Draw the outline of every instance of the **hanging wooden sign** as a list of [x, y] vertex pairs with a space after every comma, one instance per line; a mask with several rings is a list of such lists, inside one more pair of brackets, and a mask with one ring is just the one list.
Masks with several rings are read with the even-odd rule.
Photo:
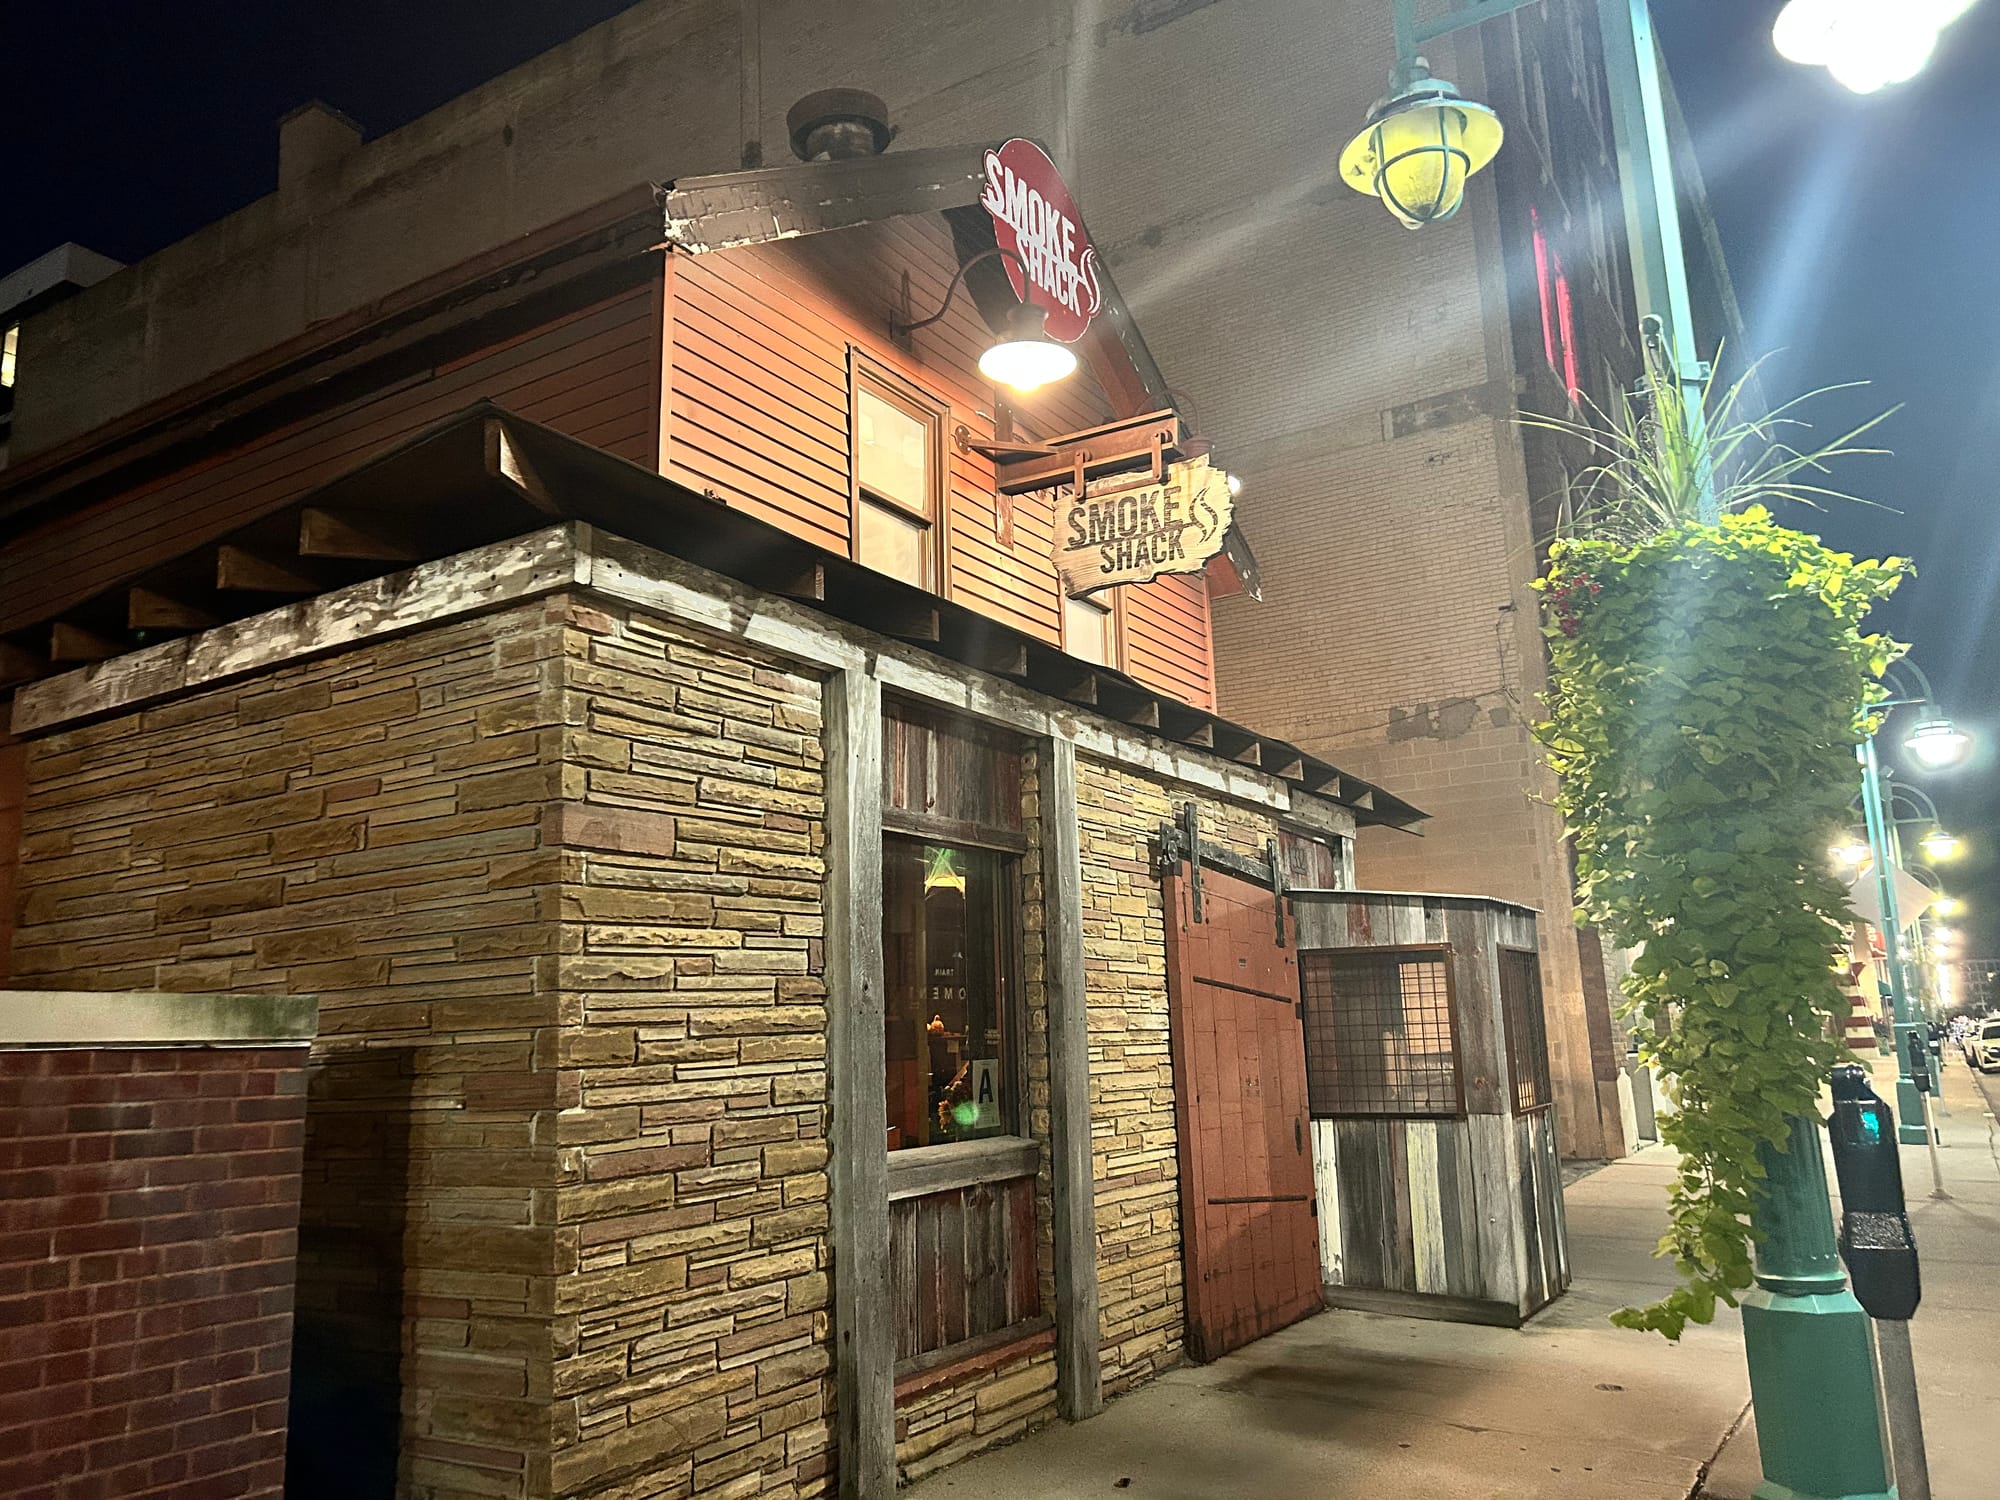
[[1223, 546], [1224, 535], [1233, 517], [1233, 502], [1226, 473], [1212, 467], [1204, 456], [1166, 468], [1164, 481], [1119, 476], [1086, 484], [1080, 494], [1071, 491], [1059, 504], [1057, 564], [1065, 592], [1075, 599], [1114, 585], [1145, 583], [1164, 574], [1198, 572]]

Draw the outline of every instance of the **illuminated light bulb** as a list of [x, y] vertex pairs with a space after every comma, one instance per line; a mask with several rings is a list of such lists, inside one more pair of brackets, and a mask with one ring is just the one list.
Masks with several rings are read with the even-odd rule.
[[1928, 769], [1940, 769], [1956, 764], [1965, 758], [1971, 744], [1971, 737], [1950, 719], [1940, 714], [1932, 714], [1919, 722], [1904, 740], [1904, 748]]
[[1869, 860], [1871, 851], [1867, 845], [1856, 841], [1851, 840], [1831, 847], [1828, 853], [1840, 864], [1858, 867]]
[[1962, 842], [1958, 837], [1938, 828], [1920, 840], [1920, 845], [1928, 857], [1935, 860], [1949, 859], [1961, 852]]
[[1043, 328], [1045, 312], [1025, 302], [1012, 314], [1003, 335], [982, 354], [978, 362], [979, 371], [990, 380], [1026, 394], [1075, 372], [1078, 362], [1073, 350], [1049, 338]]
[[1964, 903], [1957, 898], [1939, 893], [1931, 902], [1930, 908], [1936, 915], [1949, 917], [1958, 914], [1963, 908]]

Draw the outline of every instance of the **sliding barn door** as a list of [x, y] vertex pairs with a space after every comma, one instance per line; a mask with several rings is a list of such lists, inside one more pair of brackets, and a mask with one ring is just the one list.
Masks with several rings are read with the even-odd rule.
[[1285, 1326], [1322, 1306], [1296, 949], [1290, 938], [1279, 944], [1277, 898], [1271, 889], [1209, 867], [1203, 872], [1199, 922], [1184, 866], [1165, 877], [1172, 1045], [1176, 1078], [1188, 1348], [1193, 1358], [1204, 1362]]

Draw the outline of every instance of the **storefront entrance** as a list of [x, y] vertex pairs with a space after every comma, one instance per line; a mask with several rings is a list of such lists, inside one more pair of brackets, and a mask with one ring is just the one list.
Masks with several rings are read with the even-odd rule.
[[1211, 867], [1193, 875], [1180, 865], [1164, 881], [1173, 1061], [1176, 1075], [1188, 1351], [1198, 1361], [1212, 1359], [1299, 1319], [1322, 1306], [1296, 949], [1289, 933], [1280, 945], [1277, 897], [1271, 888]]

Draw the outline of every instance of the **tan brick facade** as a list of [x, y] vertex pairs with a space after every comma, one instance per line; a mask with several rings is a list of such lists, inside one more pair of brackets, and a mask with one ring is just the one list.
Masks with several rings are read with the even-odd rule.
[[535, 1467], [547, 1465], [551, 1363], [546, 1311], [554, 1292], [555, 1074], [537, 1060], [555, 1022], [556, 864], [541, 842], [542, 806], [556, 782], [560, 729], [541, 715], [561, 624], [533, 604], [487, 619], [465, 619], [51, 736], [30, 744], [15, 970], [20, 983], [91, 989], [271, 990], [321, 995], [322, 1028], [314, 1056], [301, 1229], [299, 1340], [400, 1396], [406, 1481], [433, 1496], [533, 1493]]
[[[834, 1487], [835, 1352], [831, 1299], [824, 669], [561, 584], [543, 597], [341, 649], [47, 735], [29, 745], [17, 972], [46, 987], [308, 991], [323, 997], [309, 1117], [300, 1281], [301, 1351], [337, 1360], [380, 1398], [382, 1485], [414, 1497], [812, 1496]], [[1162, 905], [1149, 840], [1185, 799], [1199, 801], [1204, 838], [1260, 859], [1286, 791], [1197, 754], [1185, 774], [1242, 789], [1243, 802], [1198, 791], [1101, 728], [1099, 748], [1076, 758], [1102, 1388], [1118, 1395], [1181, 1360], [1182, 1286]], [[896, 1410], [896, 1460], [911, 1479], [1050, 1420], [1057, 1412], [1059, 1352], [1045, 1321], [1017, 1341], [911, 1377]], [[1027, 1128], [1043, 1143], [1036, 1201], [1036, 1269], [1044, 1315], [1057, 1310], [1042, 757], [1025, 756], [1022, 904]], [[1075, 732], [1066, 713], [1041, 732]]]
[[1078, 812], [1083, 867], [1085, 963], [1088, 977], [1092, 1137], [1099, 1244], [1098, 1268], [1104, 1390], [1108, 1396], [1131, 1389], [1182, 1361], [1185, 1314], [1182, 1273], [1175, 1085], [1170, 1046], [1163, 896], [1150, 845], [1161, 824], [1174, 821], [1180, 801], [1197, 801], [1204, 838], [1252, 858], [1262, 858], [1265, 838], [1276, 832], [1275, 820], [1126, 768], [1079, 757]]
[[559, 1077], [554, 1494], [736, 1495], [821, 1494], [831, 1475], [823, 879], [824, 818], [820, 691], [817, 678], [702, 639], [653, 616], [572, 605], [561, 666], [564, 800], [550, 814], [564, 844]]

